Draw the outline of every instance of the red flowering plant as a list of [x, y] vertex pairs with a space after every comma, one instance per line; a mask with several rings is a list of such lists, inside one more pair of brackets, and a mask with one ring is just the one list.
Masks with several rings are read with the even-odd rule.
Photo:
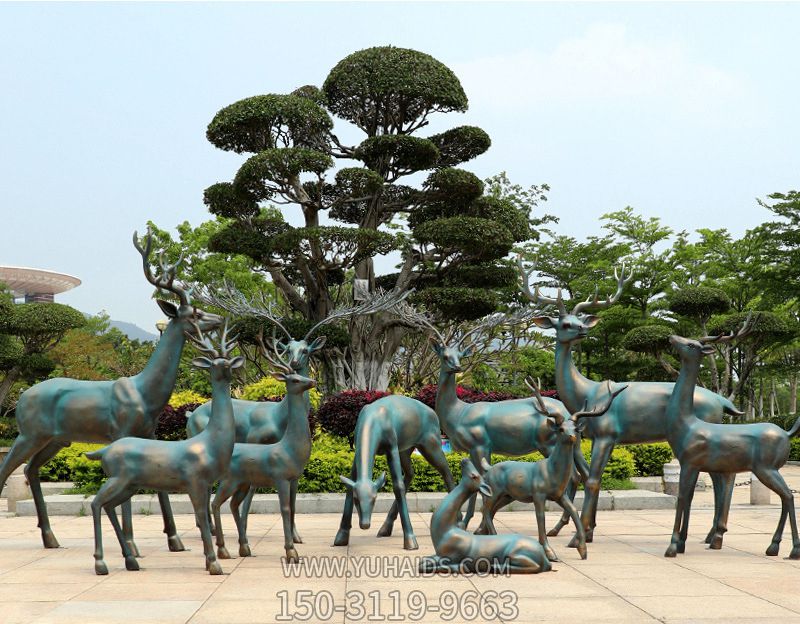
[[383, 397], [388, 396], [388, 392], [373, 390], [346, 390], [329, 396], [324, 399], [317, 412], [317, 420], [321, 428], [328, 432], [348, 439], [352, 448], [355, 428], [360, 411], [365, 406]]

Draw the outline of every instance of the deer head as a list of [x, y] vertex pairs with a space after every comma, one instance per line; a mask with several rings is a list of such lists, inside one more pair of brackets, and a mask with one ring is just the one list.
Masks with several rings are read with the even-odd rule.
[[596, 316], [584, 313], [591, 308], [597, 310], [609, 307], [619, 299], [625, 287], [632, 278], [632, 273], [626, 275], [624, 263], [619, 271], [615, 268], [614, 275], [617, 282], [617, 289], [614, 295], [601, 299], [596, 288], [595, 294], [584, 301], [577, 303], [569, 313], [562, 299], [561, 289], [559, 289], [555, 298], [544, 296], [536, 286], [532, 291], [529, 284], [531, 274], [535, 269], [526, 270], [519, 255], [517, 261], [522, 291], [530, 301], [538, 306], [545, 306], [556, 305], [559, 315], [555, 317], [539, 316], [532, 319], [537, 326], [543, 329], [555, 329], [557, 341], [564, 344], [572, 344], [581, 340], [587, 336], [590, 329], [596, 325], [600, 319]]
[[191, 304], [191, 289], [187, 290], [175, 282], [177, 270], [182, 261], [182, 255], [173, 265], [166, 264], [162, 252], [159, 259], [160, 273], [154, 277], [150, 263], [150, 257], [152, 250], [152, 233], [148, 227], [148, 233], [140, 240], [136, 231], [133, 235], [133, 244], [142, 257], [144, 273], [147, 280], [160, 291], [170, 292], [177, 296], [179, 301], [178, 306], [170, 302], [160, 299], [156, 300], [162, 311], [171, 321], [179, 322], [185, 331], [189, 330], [195, 322], [203, 332], [219, 327], [223, 321], [222, 317], [199, 309]]
[[706, 355], [713, 355], [716, 351], [714, 345], [729, 343], [744, 338], [753, 332], [753, 314], [751, 312], [740, 329], [736, 332], [732, 331], [728, 334], [712, 336], [705, 336], [696, 340], [675, 335], [671, 335], [669, 339], [672, 345], [678, 353], [682, 363], [698, 362]]
[[316, 386], [316, 381], [305, 376], [298, 374], [297, 370], [291, 361], [286, 359], [287, 350], [280, 351], [278, 347], [279, 341], [273, 339], [271, 351], [264, 343], [261, 332], [257, 338], [262, 354], [273, 367], [278, 369], [271, 374], [277, 380], [285, 383], [287, 395], [301, 395], [306, 391]]
[[[216, 332], [216, 340], [212, 340], [209, 336], [205, 334], [198, 320], [192, 319], [191, 323], [192, 329], [186, 331], [186, 335], [195, 346], [203, 355], [193, 359], [192, 363], [195, 367], [210, 370], [212, 380], [231, 382], [233, 375], [232, 371], [244, 365], [245, 359], [241, 356], [230, 357], [232, 352], [236, 345], [236, 337], [228, 338], [227, 319], [224, 323], [222, 329]], [[214, 345], [219, 344], [219, 349]]]
[[347, 488], [352, 490], [353, 498], [359, 517], [359, 525], [361, 529], [370, 529], [371, 517], [378, 492], [383, 488], [386, 482], [386, 473], [384, 470], [379, 477], [374, 481], [364, 478], [355, 481], [345, 476], [340, 476], [341, 482], [345, 484]]
[[[486, 483], [482, 475], [475, 467], [469, 458], [465, 458], [461, 460], [462, 478], [460, 484], [465, 487], [468, 491], [475, 492], [480, 492], [483, 496], [492, 497], [492, 492], [491, 487]], [[484, 458], [484, 470], [488, 464]]]

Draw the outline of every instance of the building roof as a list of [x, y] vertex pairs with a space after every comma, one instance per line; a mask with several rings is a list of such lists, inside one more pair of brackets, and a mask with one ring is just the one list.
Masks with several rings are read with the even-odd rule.
[[81, 284], [81, 280], [74, 276], [48, 270], [24, 267], [0, 266], [0, 282], [9, 287], [15, 297], [21, 297], [30, 294], [58, 294], [71, 289]]

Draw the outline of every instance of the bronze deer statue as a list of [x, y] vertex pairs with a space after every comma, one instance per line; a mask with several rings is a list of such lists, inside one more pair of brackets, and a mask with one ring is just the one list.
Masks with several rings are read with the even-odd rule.
[[[175, 383], [186, 332], [195, 321], [203, 332], [217, 327], [222, 323], [221, 317], [201, 310], [192, 305], [190, 293], [174, 282], [181, 259], [170, 266], [160, 261], [160, 275], [154, 276], [149, 262], [152, 249], [152, 237], [149, 230], [142, 243], [134, 232], [133, 243], [142, 258], [145, 277], [157, 290], [174, 294], [179, 300], [178, 305], [162, 300], [157, 300], [159, 307], [170, 320], [144, 370], [137, 375], [112, 381], [84, 381], [62, 378], [49, 379], [37, 384], [22, 394], [16, 407], [16, 417], [20, 433], [0, 469], [0, 490], [13, 470], [27, 460], [26, 475], [31, 487], [43, 543], [46, 548], [57, 548], [59, 544], [52, 532], [39, 480], [39, 469], [61, 449], [75, 442], [105, 443], [129, 436], [153, 438], [160, 413], [167, 404]], [[168, 496], [164, 493], [158, 494], [170, 551], [181, 551], [183, 547], [175, 527]], [[137, 550], [133, 541], [130, 502], [123, 504], [123, 521], [126, 538], [135, 554]]]
[[[607, 400], [590, 411], [586, 403], [582, 410], [576, 412], [566, 419], [558, 412], [548, 415], [548, 420], [556, 435], [555, 445], [549, 457], [536, 462], [507, 461], [491, 466], [484, 460], [484, 478], [492, 491], [492, 496], [484, 500], [482, 532], [496, 535], [493, 519], [497, 511], [513, 501], [534, 502], [539, 540], [550, 562], [559, 560], [548, 543], [545, 525], [545, 502], [550, 500], [559, 504], [572, 520], [576, 528], [578, 543], [577, 549], [582, 559], [587, 559], [587, 550], [584, 531], [576, 510], [568, 494], [568, 488], [574, 481], [576, 448], [580, 453], [580, 432], [586, 421], [581, 419], [599, 417], [607, 411], [614, 400], [628, 386], [623, 386], [612, 391], [611, 383], [607, 381]], [[543, 402], [537, 385], [526, 379], [543, 413], [549, 413]]]
[[[703, 356], [715, 353], [714, 345], [743, 338], [753, 330], [750, 317], [738, 333], [705, 337], [693, 340], [674, 335], [669, 340], [680, 356], [681, 368], [666, 410], [667, 439], [681, 466], [678, 501], [671, 541], [665, 553], [666, 558], [685, 551], [691, 505], [699, 470], [728, 475], [731, 480], [737, 472], [750, 471], [766, 486], [775, 492], [781, 498], [782, 508], [778, 525], [766, 554], [770, 556], [777, 556], [787, 516], [790, 521], [793, 545], [789, 559], [800, 559], [800, 547], [793, 495], [779, 471], [789, 458], [790, 439], [800, 431], [800, 417], [788, 432], [772, 423], [734, 424], [725, 425], [703, 421], [696, 416], [694, 391]], [[730, 501], [729, 495], [723, 502], [723, 513], [717, 525], [713, 543], [722, 541], [722, 534], [727, 528], [727, 517]]]
[[196, 524], [200, 530], [204, 549], [206, 568], [211, 575], [222, 575], [222, 569], [215, 556], [208, 519], [209, 489], [228, 469], [234, 446], [234, 428], [230, 389], [234, 370], [245, 364], [242, 356], [231, 357], [236, 341], [228, 337], [226, 324], [220, 333], [218, 350], [196, 325], [196, 333], [188, 335], [203, 355], [193, 360], [194, 366], [210, 371], [213, 396], [215, 400], [210, 422], [204, 431], [189, 439], [178, 441], [151, 440], [133, 437], [122, 438], [103, 448], [86, 454], [89, 459], [100, 460], [108, 479], [99, 490], [91, 504], [94, 524], [95, 544], [95, 572], [99, 575], [108, 574], [103, 551], [101, 523], [101, 511], [105, 510], [117, 535], [128, 570], [139, 570], [133, 551], [122, 533], [114, 507], [127, 500], [140, 488], [149, 488], [161, 491], [179, 491], [188, 493], [194, 509]]
[[[587, 422], [584, 436], [592, 440], [592, 450], [588, 476], [585, 483], [585, 497], [581, 517], [587, 542], [592, 542], [601, 477], [616, 444], [634, 444], [664, 441], [668, 437], [664, 415], [675, 384], [666, 382], [629, 382], [627, 390], [602, 417], [594, 418]], [[532, 290], [529, 284], [530, 277], [535, 269], [526, 270], [519, 256], [518, 265], [523, 292], [530, 301], [538, 306], [557, 306], [558, 316], [538, 316], [532, 320], [542, 329], [554, 329], [556, 334], [555, 377], [559, 397], [569, 411], [577, 411], [587, 400], [592, 404], [604, 385], [581, 375], [572, 358], [572, 347], [587, 337], [588, 333], [601, 319], [585, 313], [589, 310], [606, 308], [617, 302], [633, 274], [625, 275], [625, 266], [620, 273], [615, 270], [617, 289], [612, 296], [600, 299], [596, 293], [585, 301], [578, 302], [568, 313], [559, 289], [556, 298], [544, 296], [537, 287]], [[695, 415], [702, 420], [718, 423], [722, 421], [724, 414], [742, 415], [728, 399], [703, 388], [694, 388]], [[714, 485], [715, 509], [713, 525], [706, 539], [714, 549], [722, 546], [718, 528], [725, 500], [730, 500], [733, 479], [719, 473], [710, 473]], [[549, 534], [554, 535], [563, 523]], [[572, 547], [578, 543], [573, 538]]]
[[335, 546], [348, 546], [354, 502], [358, 511], [360, 529], [366, 529], [370, 527], [372, 513], [377, 494], [387, 481], [384, 472], [376, 480], [372, 479], [375, 456], [380, 453], [385, 454], [389, 465], [395, 500], [378, 534], [379, 538], [390, 536], [399, 510], [404, 536], [404, 549], [414, 550], [419, 547], [411, 525], [405, 494], [414, 476], [411, 454], [416, 448], [429, 463], [440, 473], [449, 491], [453, 489], [454, 483], [447, 461], [441, 446], [441, 429], [436, 413], [422, 402], [402, 395], [390, 395], [364, 406], [358, 416], [355, 433], [355, 454], [349, 478], [343, 476], [339, 478], [348, 487], [340, 527], [334, 541]]

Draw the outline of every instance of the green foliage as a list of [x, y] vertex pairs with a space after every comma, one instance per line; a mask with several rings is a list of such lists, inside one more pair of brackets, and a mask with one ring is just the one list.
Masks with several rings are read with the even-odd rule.
[[635, 476], [659, 476], [663, 475], [663, 465], [671, 461], [674, 456], [668, 443], [664, 442], [659, 443], [643, 444], [625, 446], [624, 448], [632, 454], [635, 464]]
[[174, 408], [178, 408], [188, 404], [202, 404], [208, 401], [210, 398], [192, 390], [181, 390], [183, 391], [173, 392], [167, 404]]
[[800, 438], [794, 437], [790, 439], [790, 449], [789, 460], [794, 461], [800, 461]]
[[[603, 474], [603, 479], [627, 480], [636, 474], [636, 466], [633, 454], [625, 447], [615, 447], [607, 464]], [[587, 461], [591, 460], [591, 442], [587, 440], [582, 440], [581, 449]]]
[[438, 134], [430, 136], [428, 140], [432, 142], [438, 149], [439, 157], [436, 163], [438, 167], [453, 167], [461, 163], [469, 161], [488, 150], [491, 145], [491, 140], [488, 134], [480, 128], [472, 126], [459, 126]]
[[83, 454], [103, 447], [103, 445], [96, 444], [74, 443], [69, 446], [60, 450], [54, 457], [41, 468], [40, 475], [42, 481], [52, 482], [75, 481], [78, 475], [82, 475], [89, 470], [89, 466], [96, 467], [97, 472], [102, 475], [102, 469], [99, 461], [91, 461], [85, 458]]
[[465, 255], [479, 260], [501, 257], [509, 252], [514, 242], [513, 236], [504, 225], [496, 221], [475, 217], [466, 217], [461, 216], [437, 219], [420, 224], [414, 229], [414, 233], [418, 240], [424, 243], [431, 243], [444, 248], [456, 248], [463, 251]]
[[[270, 376], [266, 376], [255, 382], [247, 385], [242, 388], [240, 399], [254, 401], [283, 397], [286, 392], [286, 384]], [[309, 397], [312, 408], [316, 410], [319, 406], [322, 400], [322, 395], [317, 388], [312, 388], [309, 392]]]
[[670, 347], [669, 338], [674, 332], [674, 328], [661, 324], [654, 324], [635, 327], [625, 334], [622, 343], [624, 348], [635, 352], [653, 354], [666, 350]]
[[[0, 418], [0, 439], [5, 440], [12, 440], [16, 438], [19, 432], [17, 427], [16, 420], [12, 418]], [[4, 446], [2, 443], [0, 446]]]
[[0, 332], [13, 335], [19, 337], [25, 346], [27, 351], [44, 349], [54, 341], [58, 340], [66, 331], [83, 326], [86, 322], [85, 318], [81, 313], [67, 305], [55, 303], [27, 303], [14, 306], [9, 314], [0, 317]]
[[362, 160], [368, 168], [378, 171], [390, 170], [396, 172], [409, 173], [429, 169], [437, 163], [440, 153], [435, 144], [428, 139], [404, 135], [378, 135], [364, 140], [357, 148], [354, 155], [357, 159]]
[[209, 211], [220, 217], [229, 218], [246, 218], [256, 216], [259, 212], [259, 207], [257, 201], [230, 182], [220, 182], [212, 185], [205, 189], [203, 200]]
[[291, 148], [280, 148], [266, 149], [251, 157], [240, 167], [234, 179], [234, 185], [239, 192], [245, 193], [257, 201], [270, 200], [276, 192], [276, 181], [288, 180], [296, 177], [303, 173], [313, 173], [320, 175], [325, 171], [333, 166], [333, 159], [327, 154], [313, 149], [297, 147]]
[[497, 295], [492, 291], [479, 288], [455, 287], [431, 287], [419, 291], [410, 297], [411, 301], [422, 302], [429, 309], [438, 311], [448, 318], [461, 321], [478, 319], [494, 311], [497, 305]]
[[685, 287], [676, 291], [670, 296], [669, 305], [670, 309], [677, 314], [697, 319], [705, 320], [716, 314], [722, 314], [728, 311], [730, 307], [730, 299], [724, 291], [718, 288], [700, 287]]

